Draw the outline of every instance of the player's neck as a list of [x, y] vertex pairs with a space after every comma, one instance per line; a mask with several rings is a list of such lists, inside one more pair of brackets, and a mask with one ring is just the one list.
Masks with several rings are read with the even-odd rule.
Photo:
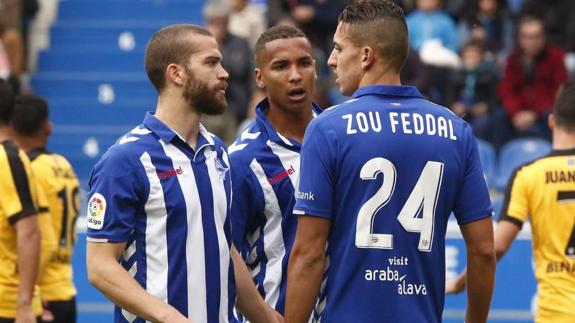
[[17, 145], [23, 150], [28, 153], [29, 152], [40, 148], [44, 148], [46, 145], [46, 141], [41, 138], [37, 137], [33, 137], [21, 136], [15, 135], [13, 138]]
[[312, 105], [310, 100], [309, 105], [309, 109], [304, 109], [300, 111], [290, 111], [275, 106], [270, 101], [270, 106], [266, 113], [266, 117], [274, 129], [284, 137], [291, 138], [301, 143], [303, 139], [306, 127], [313, 118], [313, 113], [311, 107]]
[[362, 87], [372, 85], [401, 85], [400, 76], [398, 73], [385, 72], [381, 73], [375, 73], [366, 72], [360, 82], [359, 87]]
[[7, 140], [11, 140], [12, 138], [12, 133], [9, 126], [5, 125], [0, 125], [0, 143], [5, 141]]
[[558, 150], [575, 149], [575, 132], [568, 132], [564, 130], [556, 127], [553, 131], [553, 137], [552, 146], [554, 150]]
[[161, 96], [158, 100], [157, 108], [154, 116], [161, 121], [172, 130], [182, 137], [182, 138], [195, 150], [199, 131], [200, 115], [193, 109], [191, 109], [189, 105], [182, 96], [177, 96], [177, 98], [173, 95], [169, 96]]

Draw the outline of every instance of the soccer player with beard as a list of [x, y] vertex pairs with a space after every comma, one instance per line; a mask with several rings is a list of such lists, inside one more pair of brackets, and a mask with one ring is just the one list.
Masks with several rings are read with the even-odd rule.
[[228, 76], [221, 64], [222, 57], [212, 34], [204, 28], [192, 25], [172, 25], [157, 31], [146, 46], [145, 67], [149, 78], [159, 95], [155, 113], [146, 114], [143, 123], [118, 140], [104, 155], [94, 168], [91, 176], [87, 220], [88, 224], [87, 267], [90, 282], [116, 304], [115, 322], [234, 322], [234, 305], [252, 322], [273, 322], [279, 319], [277, 313], [267, 306], [255, 288], [243, 261], [231, 243], [231, 227], [228, 215], [231, 199], [231, 183], [227, 153], [222, 141], [205, 130], [199, 121], [202, 114], [220, 115], [226, 108], [225, 94]]
[[321, 322], [441, 322], [445, 287], [445, 235], [448, 219], [452, 210], [458, 221], [467, 245], [469, 291], [466, 323], [486, 322], [494, 280], [495, 260], [491, 215], [492, 209], [475, 141], [470, 126], [445, 108], [425, 100], [415, 87], [401, 85], [399, 75], [408, 51], [408, 34], [403, 12], [392, 0], [363, 0], [349, 4], [340, 15], [328, 64], [334, 69], [341, 93], [353, 96], [349, 101], [326, 110], [308, 125], [301, 153], [301, 172], [294, 213], [299, 215], [297, 231], [289, 262], [285, 318], [290, 323], [307, 322], [318, 294], [320, 298], [316, 311]]
[[265, 31], [258, 39], [255, 48], [257, 66], [255, 72], [257, 85], [266, 92], [267, 98], [258, 104], [256, 111], [256, 119], [237, 139], [229, 149], [232, 172], [233, 193], [232, 212], [233, 239], [235, 244], [251, 270], [253, 279], [260, 293], [269, 305], [273, 306], [278, 312], [283, 313], [285, 298], [287, 274], [287, 262], [295, 234], [298, 219], [292, 215], [295, 199], [295, 190], [299, 181], [300, 149], [306, 127], [309, 123], [321, 110], [311, 102], [316, 78], [315, 66], [310, 42], [301, 30], [287, 25], [278, 25]]

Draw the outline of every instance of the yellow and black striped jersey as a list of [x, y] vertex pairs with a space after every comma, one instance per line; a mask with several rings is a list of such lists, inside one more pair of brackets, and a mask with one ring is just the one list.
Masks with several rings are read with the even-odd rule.
[[516, 170], [510, 181], [502, 211], [500, 220], [506, 220], [521, 226], [528, 218], [531, 223], [533, 244], [533, 253], [536, 267], [535, 274], [538, 284], [538, 298], [536, 316], [536, 322], [575, 322], [575, 149], [569, 150], [555, 150], [546, 156], [524, 165]]
[[[5, 141], [0, 144], [0, 317], [9, 318], [15, 318], [19, 282], [17, 264], [17, 235], [13, 225], [19, 220], [28, 216], [34, 216], [38, 214], [40, 194], [35, 185], [30, 163], [26, 154], [10, 141]], [[33, 309], [37, 315], [41, 314], [41, 305], [38, 288], [36, 288], [33, 301]]]
[[43, 299], [50, 301], [64, 301], [72, 299], [77, 293], [73, 283], [71, 260], [73, 247], [75, 239], [75, 224], [78, 212], [79, 200], [79, 182], [71, 165], [63, 156], [48, 152], [44, 149], [30, 151], [28, 155], [30, 159], [33, 172], [38, 175], [37, 180], [47, 198], [50, 212], [53, 231], [58, 242], [58, 248], [49, 261], [39, 281]]

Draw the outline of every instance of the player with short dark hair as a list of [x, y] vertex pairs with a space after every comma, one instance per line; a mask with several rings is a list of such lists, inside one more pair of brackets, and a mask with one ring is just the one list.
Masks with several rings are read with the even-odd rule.
[[71, 261], [75, 234], [75, 226], [79, 205], [79, 181], [70, 163], [61, 155], [47, 151], [46, 147], [52, 128], [48, 115], [48, 103], [43, 99], [35, 95], [27, 94], [16, 97], [14, 113], [11, 122], [15, 141], [27, 154], [31, 162], [32, 171], [37, 175], [36, 180], [46, 197], [51, 217], [52, 229], [58, 241], [57, 250], [50, 256], [45, 268], [38, 281], [41, 291], [42, 300], [46, 302], [46, 308], [53, 317], [52, 321], [62, 323], [71, 323], [76, 322], [76, 304], [75, 300], [76, 290], [73, 282]]
[[206, 29], [192, 25], [170, 25], [156, 32], [148, 44], [146, 51], [146, 70], [159, 95], [155, 113], [146, 113], [143, 123], [118, 140], [104, 155], [94, 168], [91, 176], [87, 220], [88, 231], [87, 258], [88, 275], [90, 282], [116, 304], [115, 322], [234, 322], [234, 305], [252, 322], [275, 322], [276, 314], [263, 300], [257, 292], [243, 261], [232, 244], [229, 212], [231, 197], [231, 187], [228, 157], [224, 144], [204, 128], [200, 122], [202, 114], [222, 114], [226, 108], [225, 94], [228, 76], [221, 64], [222, 57], [215, 39]]
[[233, 198], [232, 205], [232, 222], [234, 242], [251, 271], [253, 279], [260, 293], [268, 303], [282, 314], [284, 310], [287, 273], [287, 262], [295, 234], [298, 219], [293, 216], [293, 206], [295, 202], [295, 189], [299, 180], [300, 161], [299, 156], [305, 130], [310, 121], [322, 110], [311, 102], [316, 77], [311, 45], [305, 34], [295, 27], [280, 25], [267, 30], [258, 38], [255, 51], [257, 64], [255, 71], [257, 86], [266, 92], [266, 98], [256, 106], [256, 119], [237, 139], [229, 149], [232, 168]]
[[470, 276], [466, 322], [486, 322], [491, 297], [495, 270], [491, 214], [492, 209], [475, 141], [470, 126], [447, 109], [425, 100], [415, 87], [401, 86], [399, 72], [407, 54], [407, 31], [402, 10], [390, 0], [362, 0], [348, 5], [341, 14], [328, 64], [334, 69], [341, 93], [353, 96], [349, 101], [328, 109], [312, 121], [306, 131], [301, 154], [301, 173], [294, 211], [300, 217], [289, 263], [285, 319], [290, 322], [306, 322], [319, 295], [314, 314], [322, 322], [441, 322], [444, 301], [445, 269], [445, 234], [449, 215], [453, 210], [466, 240], [469, 267], [473, 272]]
[[29, 323], [34, 322], [42, 313], [42, 307], [39, 290], [35, 283], [41, 271], [46, 258], [50, 256], [54, 246], [54, 242], [48, 215], [46, 202], [38, 187], [30, 165], [30, 161], [24, 152], [17, 147], [11, 139], [11, 132], [9, 124], [14, 114], [15, 95], [6, 81], [0, 80], [0, 170], [0, 237], [0, 323], [23, 322]]
[[[548, 155], [518, 167], [511, 177], [505, 196], [505, 200], [495, 232], [495, 249], [497, 258], [501, 259], [510, 247], [525, 222], [530, 220], [533, 245], [533, 257], [535, 261], [535, 275], [538, 283], [535, 322], [546, 322], [563, 323], [572, 322], [575, 317], [575, 236], [575, 89], [575, 83], [571, 82], [564, 85], [559, 92], [549, 122], [553, 138], [553, 149]], [[465, 288], [467, 275], [465, 270], [459, 277], [446, 285], [446, 292], [457, 293]]]

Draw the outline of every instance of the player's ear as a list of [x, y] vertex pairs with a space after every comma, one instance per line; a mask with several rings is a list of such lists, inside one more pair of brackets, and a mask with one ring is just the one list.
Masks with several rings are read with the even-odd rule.
[[314, 59], [312, 59], [312, 66], [314, 70], [314, 81], [317, 81], [318, 78], [316, 64], [316, 60]]
[[373, 64], [374, 58], [375, 53], [372, 47], [367, 46], [362, 48], [362, 54], [361, 52], [362, 58], [362, 67], [363, 69], [367, 69]]
[[45, 136], [50, 136], [52, 132], [53, 126], [52, 122], [48, 121], [45, 123], [44, 130]]
[[548, 117], [548, 125], [551, 130], [553, 130], [555, 128], [556, 124], [556, 119], [553, 113], [550, 113]]
[[177, 64], [172, 63], [167, 66], [166, 69], [165, 75], [166, 79], [179, 86], [183, 86], [185, 82], [185, 77], [186, 77], [184, 69], [179, 65]]
[[261, 71], [259, 68], [255, 68], [254, 70], [256, 83], [259, 89], [265, 89], [265, 82]]

